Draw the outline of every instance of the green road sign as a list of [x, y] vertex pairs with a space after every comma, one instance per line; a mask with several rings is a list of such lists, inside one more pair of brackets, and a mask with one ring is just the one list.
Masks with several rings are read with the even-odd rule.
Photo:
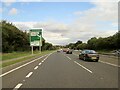
[[30, 46], [42, 46], [42, 29], [31, 29], [30, 32]]

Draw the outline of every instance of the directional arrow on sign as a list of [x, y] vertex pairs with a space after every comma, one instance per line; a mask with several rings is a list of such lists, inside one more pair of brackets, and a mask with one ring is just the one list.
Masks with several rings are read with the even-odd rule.
[[39, 34], [37, 34], [38, 37], [42, 37], [39, 35], [41, 35], [39, 31]]

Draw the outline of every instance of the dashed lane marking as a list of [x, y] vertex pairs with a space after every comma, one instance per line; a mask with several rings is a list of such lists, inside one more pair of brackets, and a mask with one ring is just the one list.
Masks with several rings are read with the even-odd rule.
[[39, 63], [40, 66], [42, 63]]
[[20, 83], [17, 85], [16, 86], [13, 90], [16, 90], [20, 88], [20, 87], [24, 84]]
[[[119, 67], [120, 67], [119, 65], [114, 64], [107, 62], [106, 62], [99, 60], [99, 62], [107, 64], [112, 66]], [[78, 56], [78, 55], [73, 53], [73, 55]]]
[[94, 73], [92, 71], [82, 65], [75, 61], [74, 60], [75, 63], [84, 69], [91, 73]]
[[0, 75], [0, 77], [2, 77], [10, 73], [23, 67], [36, 61], [48, 55], [49, 54], [42, 56], [29, 62], [22, 65], [9, 71]]
[[33, 73], [34, 72], [30, 72], [26, 77], [27, 78], [29, 78]]
[[38, 69], [38, 67], [37, 65], [34, 69], [34, 70]]

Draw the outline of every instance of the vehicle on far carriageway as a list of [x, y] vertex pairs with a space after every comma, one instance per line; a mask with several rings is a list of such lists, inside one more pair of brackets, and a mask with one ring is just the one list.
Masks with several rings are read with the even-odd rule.
[[72, 54], [72, 50], [70, 49], [69, 48], [66, 52], [66, 54]]
[[80, 52], [79, 57], [79, 59], [85, 60], [89, 60], [98, 62], [99, 58], [99, 55], [96, 51], [92, 50], [82, 50], [84, 51]]
[[57, 49], [57, 52], [61, 52], [62, 50], [63, 49], [59, 49], [58, 51]]

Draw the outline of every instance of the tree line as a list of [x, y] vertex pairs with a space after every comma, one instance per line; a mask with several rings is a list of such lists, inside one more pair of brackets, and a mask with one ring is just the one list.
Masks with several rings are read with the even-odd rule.
[[119, 32], [115, 32], [117, 33], [112, 36], [106, 37], [105, 38], [99, 37], [100, 38], [93, 37], [86, 42], [88, 43], [83, 43], [82, 41], [78, 41], [75, 43], [70, 43], [67, 45], [65, 46], [68, 48], [80, 50], [79, 49], [83, 50], [81, 49], [86, 49], [101, 50], [115, 50], [120, 49], [120, 31], [117, 31]]
[[[24, 31], [18, 29], [16, 26], [11, 23], [4, 20], [2, 21], [0, 21], [0, 31], [2, 31], [2, 52], [5, 53], [16, 51], [29, 51], [31, 50], [29, 38], [29, 33], [25, 32], [22, 32]], [[46, 39], [42, 38], [43, 47], [42, 45], [42, 51], [45, 50], [52, 50], [57, 48], [50, 43], [45, 42], [45, 40]], [[34, 47], [34, 49], [39, 49], [39, 47]]]

